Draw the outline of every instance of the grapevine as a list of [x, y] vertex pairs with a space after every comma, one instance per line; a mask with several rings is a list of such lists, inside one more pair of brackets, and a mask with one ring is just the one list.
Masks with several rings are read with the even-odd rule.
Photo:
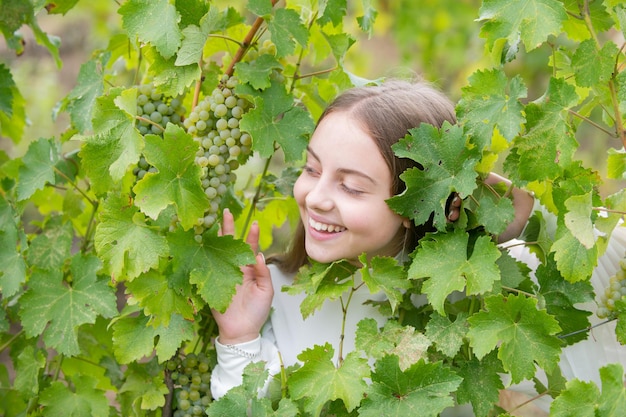
[[600, 295], [598, 302], [597, 316], [602, 319], [612, 319], [617, 317], [616, 302], [622, 300], [626, 295], [626, 259], [622, 259], [619, 264], [619, 268], [615, 274], [610, 277], [609, 284], [605, 289], [604, 293]]
[[190, 354], [177, 356], [167, 361], [166, 367], [174, 384], [174, 395], [175, 401], [173, 409], [173, 417], [188, 417], [205, 415], [204, 411], [211, 401], [210, 385], [211, 369], [210, 359], [206, 354], [202, 353], [197, 354], [189, 353]]

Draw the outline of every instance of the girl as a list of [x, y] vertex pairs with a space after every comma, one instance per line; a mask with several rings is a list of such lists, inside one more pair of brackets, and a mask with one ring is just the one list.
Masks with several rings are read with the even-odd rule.
[[[408, 130], [426, 122], [440, 128], [445, 121], [455, 124], [455, 106], [441, 93], [428, 84], [399, 81], [388, 81], [378, 86], [354, 88], [341, 94], [322, 114], [308, 146], [306, 164], [294, 187], [294, 196], [299, 207], [301, 221], [289, 252], [266, 262], [262, 254], [256, 254], [256, 264], [243, 268], [243, 281], [225, 313], [213, 312], [219, 328], [219, 336], [216, 342], [218, 364], [212, 374], [212, 393], [215, 398], [222, 397], [231, 387], [241, 384], [243, 370], [251, 361], [265, 361], [272, 376], [280, 371], [281, 363], [287, 367], [298, 362], [297, 355], [315, 345], [333, 344], [336, 361], [340, 359], [340, 351], [349, 352], [354, 349], [354, 337], [358, 322], [365, 317], [374, 318], [381, 327], [387, 320], [369, 300], [384, 301], [384, 294], [370, 294], [364, 285], [352, 295], [348, 315], [342, 324], [342, 300], [327, 300], [319, 310], [305, 319], [300, 315], [300, 306], [305, 294], [293, 295], [280, 290], [285, 286], [292, 285], [295, 273], [311, 259], [323, 263], [345, 259], [356, 265], [360, 265], [358, 257], [365, 252], [369, 258], [376, 256], [403, 257], [414, 250], [419, 239], [432, 230], [432, 224], [418, 227], [389, 208], [385, 200], [404, 191], [404, 184], [399, 177], [406, 169], [417, 165], [413, 160], [394, 156], [391, 146], [406, 135]], [[525, 225], [533, 208], [534, 200], [529, 193], [513, 188], [515, 219], [498, 239], [502, 242], [517, 237]], [[259, 225], [253, 224], [246, 240], [256, 253], [258, 247]], [[233, 216], [226, 210], [223, 219], [222, 234], [234, 234]], [[453, 221], [458, 218], [460, 200], [457, 196], [450, 206], [448, 218]], [[510, 182], [491, 173], [487, 183]]]

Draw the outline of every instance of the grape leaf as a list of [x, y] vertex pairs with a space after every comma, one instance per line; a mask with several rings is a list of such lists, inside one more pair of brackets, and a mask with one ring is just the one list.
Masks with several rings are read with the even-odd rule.
[[271, 34], [272, 41], [276, 46], [276, 53], [277, 57], [283, 57], [292, 54], [295, 49], [296, 42], [304, 49], [307, 45], [309, 33], [307, 28], [302, 22], [299, 15], [295, 10], [286, 8], [277, 8], [273, 17], [268, 23], [268, 27]]
[[447, 223], [445, 214], [446, 202], [451, 193], [455, 191], [463, 198], [471, 194], [476, 187], [477, 174], [474, 170], [477, 160], [477, 148], [466, 149], [464, 135], [460, 126], [452, 126], [446, 121], [441, 129], [425, 123], [418, 128], [410, 130], [410, 134], [401, 140], [392, 147], [397, 156], [411, 159], [419, 163], [424, 169], [413, 168], [406, 171], [400, 177], [407, 185], [406, 191], [387, 200], [390, 207], [398, 213], [414, 220], [417, 225], [425, 224], [434, 212], [433, 224], [440, 231], [445, 230]]
[[584, 247], [588, 249], [592, 248], [595, 244], [594, 227], [591, 219], [593, 207], [592, 202], [592, 193], [590, 192], [583, 195], [576, 195], [572, 196], [565, 201], [565, 205], [568, 211], [565, 213], [564, 220], [566, 226], [572, 234]]
[[[7, 201], [4, 195], [0, 195], [0, 265], [2, 265], [0, 272], [0, 293], [5, 297], [10, 297], [17, 293], [21, 285], [26, 279], [26, 266], [23, 258], [18, 249], [21, 241], [18, 231], [18, 226], [14, 218], [14, 211]], [[25, 242], [21, 243], [25, 246]]]
[[386, 355], [396, 355], [399, 359], [399, 366], [402, 371], [407, 369], [416, 363], [421, 359], [427, 359], [428, 353], [428, 349], [431, 344], [431, 340], [411, 326], [398, 324], [396, 321], [390, 320], [386, 322], [383, 328], [379, 332], [377, 323], [374, 319], [364, 318], [357, 324], [356, 339], [356, 346], [363, 351], [370, 357], [376, 359], [380, 359]]
[[[623, 149], [617, 150], [613, 148], [608, 149], [607, 168], [607, 178], [612, 179], [626, 179], [626, 153]], [[622, 88], [626, 91], [626, 85]], [[622, 100], [626, 101], [626, 97]], [[626, 75], [626, 72], [622, 73]]]
[[433, 313], [430, 317], [425, 329], [425, 333], [428, 338], [433, 341], [437, 350], [449, 357], [454, 357], [462, 346], [468, 330], [467, 313], [460, 312], [453, 323], [448, 317]]
[[560, 32], [562, 24], [568, 18], [563, 3], [555, 0], [484, 0], [479, 10], [479, 20], [484, 22], [480, 34], [487, 39], [489, 49], [492, 49], [498, 39], [507, 39], [510, 45], [515, 45], [521, 41], [525, 46], [527, 51], [531, 51], [541, 45], [551, 35], [557, 36]]
[[343, 19], [347, 13], [347, 0], [326, 0], [320, 4], [319, 16], [317, 22], [322, 26], [329, 23], [336, 27], [342, 23]]
[[455, 404], [450, 394], [455, 391], [461, 382], [461, 378], [451, 370], [444, 367], [441, 362], [427, 364], [423, 359], [405, 371], [400, 370], [397, 356], [389, 355], [376, 362], [375, 371], [372, 375], [372, 384], [368, 387], [367, 394], [359, 411], [359, 416], [368, 417], [391, 416], [406, 416], [435, 417], [446, 408]]
[[134, 186], [133, 190], [136, 194], [135, 204], [146, 214], [154, 220], [170, 204], [175, 206], [178, 219], [185, 230], [193, 227], [209, 207], [209, 200], [202, 188], [200, 180], [200, 167], [195, 162], [195, 156], [199, 145], [182, 128], [170, 123], [165, 129], [163, 139], [159, 136], [150, 134], [145, 137], [145, 142], [144, 156], [147, 162], [159, 171], [155, 173], [149, 172]]
[[527, 90], [520, 76], [516, 76], [509, 81], [503, 70], [493, 69], [494, 70], [477, 71], [469, 77], [469, 85], [462, 88], [463, 93], [462, 98], [457, 105], [460, 122], [467, 126], [468, 133], [474, 136], [472, 141], [478, 145], [481, 150], [485, 147], [490, 145], [494, 127], [510, 142], [520, 131], [525, 121], [521, 99], [526, 97]]
[[40, 138], [38, 141], [31, 142], [26, 153], [22, 159], [22, 164], [19, 170], [19, 181], [17, 185], [17, 192], [18, 200], [24, 200], [29, 198], [38, 190], [42, 189], [48, 183], [55, 184], [55, 167], [59, 161], [60, 155], [59, 144], [53, 139]]
[[261, 17], [268, 16], [272, 13], [272, 2], [267, 0], [250, 0], [247, 7], [249, 11]]
[[182, 37], [178, 24], [180, 20], [180, 16], [174, 5], [167, 0], [129, 0], [120, 7], [118, 12], [122, 17], [122, 26], [128, 33], [130, 38], [137, 38], [140, 42], [153, 44], [161, 55], [166, 59], [171, 58], [176, 52], [181, 45]]
[[242, 116], [240, 124], [241, 130], [248, 132], [253, 138], [253, 149], [259, 152], [261, 157], [268, 157], [275, 152], [274, 147], [275, 142], [279, 143], [285, 154], [286, 162], [294, 162], [300, 160], [307, 145], [306, 136], [312, 132], [314, 124], [309, 114], [300, 107], [294, 105], [293, 96], [288, 94], [284, 86], [273, 80], [270, 88], [259, 92], [241, 84], [237, 88], [238, 93], [249, 95], [254, 101], [255, 107]]
[[52, 216], [45, 224], [42, 232], [37, 235], [31, 242], [28, 253], [27, 259], [30, 264], [44, 270], [52, 270], [61, 269], [66, 260], [70, 255], [74, 236], [71, 222], [65, 221], [59, 216]]
[[46, 357], [42, 349], [36, 349], [31, 345], [24, 347], [17, 357], [17, 363], [14, 384], [14, 388], [26, 396], [36, 395], [39, 391], [39, 384], [40, 374], [46, 365]]
[[252, 62], [240, 62], [235, 65], [237, 75], [241, 83], [249, 83], [253, 88], [262, 90], [271, 87], [270, 75], [274, 69], [281, 69], [283, 68], [279, 61], [274, 56], [267, 54], [263, 54]]
[[4, 113], [7, 117], [11, 117], [13, 113], [13, 93], [17, 87], [14, 81], [11, 73], [9, 69], [2, 63], [0, 66], [0, 112]]
[[457, 402], [460, 404], [471, 402], [475, 416], [487, 416], [493, 405], [498, 403], [499, 399], [499, 391], [504, 388], [501, 378], [499, 374], [502, 373], [502, 363], [497, 359], [495, 351], [483, 357], [480, 361], [474, 357], [469, 361], [461, 363], [459, 374], [463, 379], [457, 391]]
[[578, 86], [583, 87], [591, 87], [600, 83], [605, 83], [611, 78], [613, 74], [616, 56], [618, 55], [618, 49], [614, 42], [606, 42], [599, 50], [595, 39], [586, 39], [580, 43], [576, 51], [572, 57], [572, 66]]
[[200, 20], [206, 15], [209, 10], [210, 6], [209, 4], [198, 0], [177, 0], [174, 4], [181, 17], [179, 26], [184, 28], [190, 25], [199, 25]]
[[149, 324], [155, 327], [161, 326], [168, 327], [171, 318], [175, 313], [187, 320], [194, 320], [195, 315], [194, 306], [188, 298], [179, 294], [177, 290], [173, 288], [167, 276], [155, 270], [151, 270], [140, 275], [136, 278], [126, 284], [126, 288], [144, 310], [144, 314], [151, 317]]
[[145, 217], [136, 207], [129, 204], [128, 200], [124, 200], [122, 196], [111, 192], [104, 201], [100, 217], [100, 222], [97, 226], [94, 239], [96, 251], [105, 264], [106, 269], [115, 280], [127, 279], [131, 280], [151, 268], [157, 268], [160, 258], [168, 255], [168, 247], [165, 238], [147, 224]]
[[178, 231], [168, 236], [171, 254], [174, 260], [175, 268], [189, 276], [189, 282], [197, 286], [199, 295], [213, 308], [223, 311], [227, 308], [235, 292], [235, 285], [242, 283], [242, 273], [239, 267], [254, 263], [255, 259], [250, 246], [246, 243], [231, 236], [217, 236], [217, 231], [212, 229], [204, 233], [202, 243], [197, 243], [193, 238], [193, 231], [186, 232]]
[[208, 39], [208, 35], [214, 30], [216, 26], [221, 26], [219, 23], [219, 15], [216, 7], [211, 7], [208, 12], [199, 20], [199, 26], [195, 25], [190, 25], [184, 28], [181, 34], [184, 36], [181, 47], [177, 54], [175, 62], [175, 66], [181, 66], [193, 64], [197, 64], [201, 58], [204, 45]]
[[85, 256], [78, 254], [72, 258], [70, 269], [72, 280], [71, 285], [66, 285], [63, 281], [62, 271], [50, 271], [46, 272], [35, 270], [29, 281], [29, 288], [20, 301], [20, 315], [24, 329], [30, 338], [42, 334], [47, 346], [55, 349], [59, 352], [70, 356], [78, 354], [80, 350], [78, 343], [78, 327], [87, 323], [94, 323], [98, 315], [109, 318], [117, 314], [116, 299], [113, 289], [108, 286], [107, 281], [98, 279], [96, 275], [101, 266], [100, 261], [94, 256]]
[[624, 386], [624, 372], [623, 365], [619, 363], [614, 363], [603, 367], [599, 370], [602, 387], [602, 393], [598, 402], [598, 414], [601, 416], [613, 416], [626, 415], [626, 389]]
[[374, 26], [378, 13], [378, 12], [373, 6], [371, 0], [363, 0], [363, 15], [357, 17], [357, 21], [361, 29], [370, 36], [373, 34]]
[[167, 326], [160, 325], [156, 327], [149, 324], [149, 318], [145, 316], [127, 316], [115, 321], [113, 325], [113, 346], [116, 357], [120, 363], [127, 363], [151, 356], [155, 349], [155, 341], [156, 339], [156, 352], [159, 362], [163, 362], [171, 358], [185, 341], [192, 340], [194, 336], [193, 323], [183, 319], [179, 314], [173, 314]]
[[[139, 364], [134, 362], [129, 364], [125, 373], [126, 377], [119, 391], [125, 403], [131, 404], [132, 410], [161, 410], [165, 404], [165, 396], [170, 392], [163, 379], [163, 371], [161, 366], [155, 366], [155, 361], [150, 361]], [[128, 410], [126, 415], [130, 415], [135, 414]], [[152, 414], [143, 412], [141, 414]]]
[[96, 57], [81, 65], [75, 86], [63, 101], [65, 107], [69, 112], [71, 121], [81, 134], [92, 129], [92, 117], [97, 98], [102, 95], [104, 88], [104, 69], [110, 57], [110, 52]]
[[314, 416], [319, 416], [323, 406], [329, 401], [341, 399], [349, 412], [355, 409], [360, 403], [367, 386], [364, 379], [370, 377], [370, 369], [365, 359], [359, 357], [356, 352], [349, 353], [341, 365], [337, 369], [332, 362], [334, 351], [330, 343], [323, 346], [316, 346], [301, 353], [297, 358], [304, 363], [302, 367], [296, 370], [287, 381], [292, 400], [303, 400], [304, 410]]
[[197, 63], [181, 66], [175, 66], [175, 58], [165, 59], [157, 52], [155, 48], [146, 47], [141, 50], [146, 59], [150, 64], [148, 71], [152, 78], [154, 85], [166, 96], [174, 97], [184, 94], [191, 85], [201, 78], [201, 69]]
[[497, 235], [505, 231], [507, 226], [515, 219], [515, 210], [513, 202], [510, 198], [498, 197], [492, 195], [484, 194], [479, 198], [477, 200], [479, 205], [476, 211], [477, 221], [485, 227], [485, 231], [493, 235]]
[[111, 190], [116, 188], [116, 184], [122, 179], [130, 166], [138, 162], [143, 146], [143, 138], [135, 127], [135, 110], [130, 114], [118, 107], [116, 103], [122, 104], [124, 108], [136, 109], [136, 89], [122, 90], [118, 88], [109, 90], [108, 95], [98, 97], [94, 108], [92, 121], [94, 134], [90, 136], [75, 135], [75, 138], [84, 141], [79, 154], [83, 161], [82, 165], [90, 178], [93, 191], [97, 194], [104, 194]]
[[41, 392], [41, 397], [40, 402], [44, 406], [43, 415], [47, 417], [82, 417], [86, 416], [99, 417], [109, 417], [109, 403], [104, 391], [97, 389], [97, 380], [85, 375], [74, 377], [72, 386], [74, 390], [71, 389], [63, 383], [55, 380], [51, 385]]
[[320, 308], [327, 299], [337, 299], [346, 291], [352, 288], [354, 283], [354, 279], [353, 274], [357, 269], [345, 259], [328, 264], [324, 264], [312, 261], [310, 265], [306, 265], [301, 268], [294, 279], [292, 285], [283, 287], [282, 291], [294, 295], [304, 292], [306, 295], [305, 299], [301, 302], [300, 308], [303, 318], [306, 318], [316, 310]]
[[590, 249], [585, 248], [575, 236], [568, 231], [564, 231], [556, 237], [551, 249], [555, 254], [555, 258], [559, 270], [566, 280], [573, 282], [583, 281], [589, 279], [597, 263], [598, 253], [598, 249], [596, 245]]
[[535, 362], [548, 372], [558, 363], [561, 351], [561, 342], [554, 335], [561, 330], [556, 320], [544, 310], [537, 310], [537, 300], [520, 295], [509, 295], [508, 297], [496, 296], [490, 296], [485, 299], [485, 310], [475, 314], [468, 319], [470, 326], [468, 336], [475, 355], [480, 359], [494, 349], [498, 348], [498, 358], [502, 361], [504, 369], [511, 374], [512, 382], [517, 383], [523, 380], [532, 378], [535, 373]]
[[422, 291], [426, 294], [435, 311], [443, 315], [445, 314], [444, 303], [446, 297], [455, 291], [462, 291], [466, 289], [467, 294], [482, 294], [491, 290], [495, 282], [500, 279], [500, 273], [495, 261], [502, 255], [488, 236], [481, 236], [476, 239], [472, 253], [468, 256], [469, 235], [461, 230], [456, 230], [452, 233], [434, 234], [423, 240], [414, 254], [414, 258], [409, 268], [408, 275], [410, 279], [428, 278], [424, 283]]
[[363, 254], [358, 258], [364, 267], [360, 269], [362, 278], [372, 295], [381, 291], [385, 294], [391, 305], [392, 311], [395, 311], [398, 305], [403, 299], [403, 293], [413, 285], [407, 278], [406, 272], [396, 259], [388, 257], [374, 257], [368, 262], [367, 255]]

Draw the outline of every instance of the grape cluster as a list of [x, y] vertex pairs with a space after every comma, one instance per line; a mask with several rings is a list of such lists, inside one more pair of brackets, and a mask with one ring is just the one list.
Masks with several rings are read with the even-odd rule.
[[166, 365], [170, 372], [171, 378], [174, 384], [174, 390], [173, 417], [189, 417], [206, 415], [204, 410], [206, 409], [211, 401], [210, 385], [211, 369], [209, 357], [202, 353], [197, 354], [191, 353], [183, 357], [176, 356], [168, 361]]
[[202, 169], [202, 186], [210, 202], [210, 206], [194, 228], [196, 241], [202, 242], [202, 233], [217, 221], [221, 201], [229, 186], [235, 182], [236, 176], [234, 172], [247, 158], [251, 152], [252, 139], [249, 134], [240, 130], [239, 123], [242, 117], [250, 105], [248, 101], [237, 96], [234, 91], [238, 81], [235, 77], [224, 76], [219, 85], [192, 110], [184, 121], [184, 126], [199, 144], [199, 149], [196, 155], [196, 162]]
[[[182, 121], [186, 109], [179, 98], [166, 97], [156, 89], [152, 83], [138, 85], [137, 108], [137, 118], [136, 127], [142, 135], [151, 134], [162, 136], [167, 123], [173, 123], [182, 126]], [[156, 169], [148, 164], [143, 156], [141, 156], [137, 166], [133, 170], [133, 174], [140, 180], [144, 177], [147, 172], [156, 172]]]
[[620, 269], [610, 278], [609, 285], [605, 290], [604, 294], [599, 297], [598, 308], [596, 314], [600, 319], [608, 318], [612, 318], [616, 315], [615, 308], [615, 302], [622, 299], [622, 297], [626, 296], [626, 259], [622, 259], [620, 262]]

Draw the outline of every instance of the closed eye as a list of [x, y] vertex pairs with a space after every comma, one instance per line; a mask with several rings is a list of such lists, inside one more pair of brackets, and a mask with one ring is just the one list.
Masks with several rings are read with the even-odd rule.
[[351, 195], [358, 196], [362, 195], [363, 193], [363, 191], [357, 190], [349, 187], [342, 183], [341, 182], [340, 186], [342, 189], [342, 190]]

